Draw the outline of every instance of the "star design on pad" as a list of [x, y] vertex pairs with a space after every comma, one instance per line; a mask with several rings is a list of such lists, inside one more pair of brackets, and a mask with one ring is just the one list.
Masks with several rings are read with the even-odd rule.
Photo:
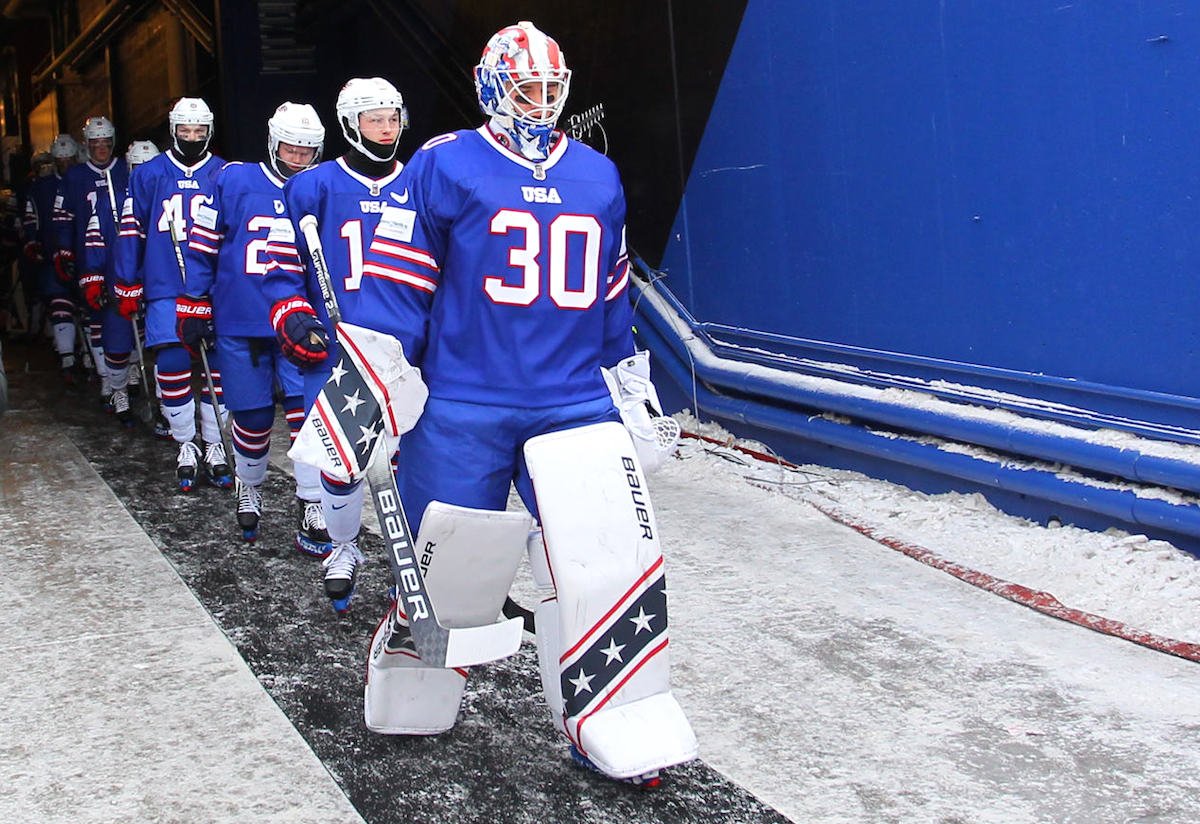
[[346, 396], [346, 404], [342, 411], [344, 412], [349, 411], [352, 417], [357, 414], [357, 408], [366, 402], [360, 398], [360, 389], [356, 389], [352, 395]]
[[646, 614], [644, 608], [640, 606], [638, 616], [628, 619], [636, 625], [635, 635], [639, 634], [642, 630], [651, 631], [650, 623], [651, 619], [655, 618], [656, 614]]
[[614, 660], [623, 663], [621, 652], [627, 645], [617, 645], [614, 638], [612, 638], [608, 647], [600, 651], [605, 654], [607, 658], [606, 664], [611, 664]]
[[343, 366], [344, 361], [339, 361], [339, 363], [333, 368], [330, 380], [332, 380], [336, 386], [340, 386], [340, 380], [348, 372]]
[[568, 679], [570, 683], [575, 686], [575, 691], [574, 695], [578, 695], [582, 691], [592, 692], [590, 685], [590, 681], [594, 679], [595, 675], [587, 675], [581, 667], [578, 678]]
[[362, 436], [355, 444], [363, 444], [363, 450], [367, 452], [380, 432], [374, 427], [370, 427], [359, 425]]

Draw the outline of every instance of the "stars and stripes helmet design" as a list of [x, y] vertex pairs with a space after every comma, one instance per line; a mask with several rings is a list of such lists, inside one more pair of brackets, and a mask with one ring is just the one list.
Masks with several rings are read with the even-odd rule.
[[492, 118], [492, 125], [514, 142], [514, 148], [529, 159], [542, 160], [548, 155], [551, 137], [567, 100], [571, 73], [556, 41], [526, 20], [498, 31], [489, 41], [474, 72], [478, 101], [483, 112]]

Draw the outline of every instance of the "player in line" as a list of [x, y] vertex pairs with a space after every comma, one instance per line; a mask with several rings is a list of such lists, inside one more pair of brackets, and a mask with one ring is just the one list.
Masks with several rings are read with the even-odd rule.
[[[87, 224], [84, 250], [80, 260], [79, 286], [83, 298], [89, 307], [101, 317], [103, 354], [107, 374], [111, 389], [110, 402], [121, 426], [131, 427], [133, 422], [127, 386], [131, 377], [130, 358], [134, 345], [132, 324], [118, 313], [113, 291], [116, 281], [110, 251], [115, 248], [120, 227], [118, 203], [124, 203], [128, 187], [117, 190], [117, 182], [112, 179], [113, 189], [106, 188], [96, 203]], [[153, 142], [141, 140], [130, 143], [124, 159], [130, 171], [160, 154]]]
[[[111, 121], [101, 115], [86, 119], [83, 129], [87, 161], [74, 166], [63, 176], [55, 202], [54, 219], [58, 234], [58, 247], [52, 257], [61, 280], [75, 286], [79, 263], [83, 260], [86, 241], [86, 229], [93, 210], [101, 206], [108, 209], [110, 184], [116, 191], [124, 191], [128, 184], [128, 170], [124, 160], [115, 156], [115, 129]], [[101, 399], [107, 408], [112, 409], [111, 396], [117, 388], [125, 389], [125, 381], [116, 387], [105, 363], [102, 341], [103, 315], [97, 307], [87, 306], [86, 340], [100, 384]]]
[[[221, 440], [216, 407], [221, 398], [211, 398], [206, 385], [201, 395], [200, 416], [203, 451], [196, 443], [196, 407], [192, 387], [193, 369], [191, 356], [178, 337], [176, 329], [176, 299], [188, 291], [178, 261], [177, 243], [186, 243], [187, 233], [197, 212], [212, 199], [214, 178], [224, 162], [207, 150], [215, 128], [212, 111], [202, 98], [181, 98], [168, 113], [171, 148], [138, 168], [121, 212], [121, 228], [117, 243], [115, 291], [121, 316], [131, 321], [145, 302], [146, 347], [155, 351], [156, 379], [172, 438], [178, 443], [177, 482], [181, 492], [194, 490], [202, 458], [207, 479], [220, 488], [232, 488], [233, 480]], [[220, 394], [219, 350], [209, 355], [215, 393]]]
[[[397, 181], [402, 194], [387, 206], [366, 253], [354, 323], [398, 338], [410, 364], [420, 368], [429, 392], [423, 413], [400, 441], [396, 484], [420, 547], [437, 546], [429, 561], [429, 591], [445, 627], [478, 627], [495, 619], [516, 569], [477, 558], [469, 566], [454, 560], [478, 549], [453, 538], [506, 508], [511, 484], [542, 527], [528, 544], [529, 562], [544, 596], [535, 618], [543, 690], [555, 725], [568, 738], [574, 759], [617, 780], [656, 783], [660, 770], [696, 757], [697, 741], [669, 686], [667, 608], [662, 556], [642, 463], [619, 414], [648, 400], [648, 360], [634, 348], [624, 232], [625, 202], [618, 171], [608, 159], [554, 129], [569, 92], [570, 72], [557, 42], [526, 21], [494, 34], [475, 70], [477, 97], [488, 121], [479, 128], [434, 137], [415, 153]], [[390, 734], [433, 734], [453, 727], [465, 685], [465, 671], [425, 665], [415, 651], [405, 610], [420, 608], [420, 600], [406, 600], [388, 613], [371, 642], [364, 710], [368, 728]], [[484, 544], [493, 556], [525, 548], [525, 529]], [[386, 393], [422, 395], [409, 373]], [[495, 605], [491, 615], [479, 615], [474, 603], [486, 598]], [[603, 374], [612, 373], [616, 405]]]
[[[287, 102], [280, 105], [268, 120], [268, 163], [230, 162], [214, 178], [212, 203], [196, 210], [185, 255], [188, 274], [187, 293], [176, 299], [177, 331], [184, 345], [193, 348], [214, 337], [220, 354], [224, 401], [233, 418], [232, 435], [236, 472], [237, 521], [245, 541], [256, 541], [262, 509], [262, 486], [267, 472], [271, 433], [275, 415], [274, 389], [277, 381], [284, 397], [284, 411], [293, 439], [304, 419], [303, 382], [298, 366], [283, 358], [269, 322], [270, 306], [261, 286], [271, 260], [267, 257], [268, 233], [275, 220], [284, 210], [285, 181], [319, 162], [326, 131], [312, 106]], [[325, 558], [331, 549], [320, 502], [320, 472], [314, 467], [298, 462], [294, 464], [298, 517], [295, 546], [303, 554]]]
[[[76, 362], [75, 306], [69, 284], [58, 276], [52, 257], [58, 246], [58, 231], [53, 219], [54, 204], [63, 178], [74, 163], [79, 148], [77, 143], [69, 134], [59, 134], [51, 144], [50, 151], [54, 166], [52, 173], [34, 179], [27, 194], [23, 224], [26, 241], [24, 253], [37, 267], [38, 303], [42, 304], [49, 318], [53, 348], [57, 354], [64, 383], [74, 383]], [[41, 316], [31, 311], [30, 330], [36, 333], [41, 329]]]
[[[262, 287], [272, 305], [270, 317], [285, 356], [300, 366], [305, 376], [304, 409], [306, 415], [336, 363], [337, 341], [327, 337], [328, 320], [307, 248], [297, 226], [300, 218], [310, 214], [318, 219], [322, 245], [331, 269], [340, 275], [333, 285], [343, 316], [351, 322], [358, 316], [363, 254], [386, 204], [402, 202], [403, 191], [396, 181], [403, 167], [397, 159], [400, 137], [408, 122], [402, 94], [388, 81], [377, 78], [352, 78], [340, 89], [335, 110], [343, 135], [351, 147], [345, 155], [293, 176], [284, 188], [285, 212], [272, 227], [267, 248], [273, 262]], [[321, 498], [332, 549], [324, 563], [324, 589], [335, 610], [343, 613], [349, 606], [358, 569], [364, 560], [358, 546], [363, 498], [361, 487], [342, 484], [323, 474]]]

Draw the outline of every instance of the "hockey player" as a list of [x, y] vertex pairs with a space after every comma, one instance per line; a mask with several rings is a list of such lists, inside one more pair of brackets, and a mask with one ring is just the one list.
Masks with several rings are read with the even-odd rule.
[[[110, 184], [117, 191], [125, 191], [128, 184], [128, 170], [124, 161], [115, 155], [115, 130], [111, 121], [101, 116], [91, 116], [84, 122], [83, 133], [88, 160], [73, 167], [63, 176], [55, 203], [55, 222], [58, 234], [58, 248], [54, 254], [54, 262], [60, 278], [74, 284], [78, 264], [83, 259], [86, 240], [86, 227], [94, 209], [101, 207], [108, 208]], [[111, 407], [111, 396], [117, 388], [125, 389], [124, 379], [119, 387], [114, 385], [104, 361], [102, 342], [102, 314], [96, 307], [88, 307], [87, 341], [100, 382], [101, 398], [107, 407]]]
[[[274, 262], [264, 281], [264, 291], [272, 304], [270, 318], [285, 355], [300, 366], [305, 376], [305, 410], [306, 414], [330, 374], [337, 348], [327, 335], [328, 320], [315, 276], [308, 264], [310, 256], [296, 225], [300, 218], [310, 214], [318, 218], [324, 253], [338, 276], [334, 286], [343, 315], [350, 321], [357, 317], [362, 271], [362, 257], [385, 205], [403, 202], [403, 192], [396, 182], [403, 165], [397, 161], [399, 139], [408, 122], [402, 95], [389, 81], [377, 78], [352, 78], [340, 89], [335, 110], [343, 135], [352, 148], [344, 155], [291, 178], [284, 189], [285, 214], [272, 228], [268, 247]], [[322, 476], [322, 504], [333, 548], [324, 563], [324, 588], [335, 610], [343, 613], [349, 606], [358, 569], [363, 560], [356, 541], [361, 526], [362, 492], [358, 487], [344, 487], [328, 476]]]
[[[69, 284], [58, 277], [52, 258], [58, 246], [58, 232], [53, 220], [54, 205], [63, 177], [74, 163], [78, 147], [77, 143], [69, 134], [59, 134], [51, 144], [50, 153], [53, 160], [53, 171], [45, 176], [40, 176], [31, 183], [27, 196], [23, 221], [26, 239], [25, 256], [37, 264], [38, 302], [42, 304], [48, 314], [54, 350], [57, 354], [64, 381], [71, 384], [74, 380], [75, 361], [75, 306]], [[35, 332], [41, 328], [41, 321], [31, 313], [30, 329]]]
[[[113, 178], [96, 203], [87, 224], [85, 246], [81, 260], [79, 283], [82, 296], [87, 305], [101, 316], [101, 338], [105, 365], [111, 390], [111, 402], [115, 415], [122, 426], [131, 427], [133, 423], [128, 391], [131, 352], [134, 346], [132, 322], [119, 315], [113, 293], [116, 283], [114, 267], [110, 265], [110, 250], [115, 248], [120, 225], [118, 204], [125, 202], [128, 187], [120, 188]], [[148, 141], [134, 141], [128, 148], [124, 160], [130, 171], [160, 154], [156, 146]]]
[[[208, 481], [219, 488], [232, 488], [233, 480], [221, 440], [216, 407], [220, 399], [210, 397], [206, 386], [201, 396], [200, 415], [203, 452], [196, 442], [196, 408], [192, 387], [192, 359], [176, 332], [176, 298], [188, 291], [180, 268], [177, 243], [184, 243], [195, 215], [211, 201], [214, 178], [224, 162], [207, 150], [215, 129], [212, 111], [202, 98], [181, 98], [168, 113], [171, 148], [136, 169], [121, 215], [121, 229], [117, 244], [115, 293], [120, 314], [128, 320], [134, 318], [145, 300], [146, 346], [155, 350], [156, 379], [172, 437], [178, 443], [177, 480], [180, 491], [189, 493], [196, 486], [201, 458]], [[210, 355], [214, 391], [220, 392], [219, 351]]]
[[[224, 402], [232, 414], [238, 523], [245, 541], [255, 542], [261, 513], [261, 485], [265, 479], [274, 413], [273, 388], [277, 380], [284, 396], [285, 416], [294, 434], [304, 419], [303, 382], [298, 366], [283, 358], [269, 322], [269, 306], [261, 286], [270, 261], [266, 255], [267, 235], [277, 215], [283, 211], [284, 182], [298, 172], [315, 166], [322, 152], [325, 130], [313, 106], [288, 102], [279, 106], [267, 122], [268, 163], [228, 163], [215, 177], [212, 204], [196, 211], [185, 256], [189, 278], [186, 292], [176, 302], [178, 333], [185, 346], [194, 347], [215, 331], [222, 364]], [[298, 462], [294, 466], [298, 517], [295, 546], [303, 554], [324, 558], [331, 549], [320, 502], [320, 473], [316, 468]]]
[[[536, 629], [544, 692], [557, 728], [568, 737], [574, 759], [615, 779], [656, 782], [659, 770], [694, 758], [697, 746], [688, 721], [669, 690], [665, 583], [661, 553], [643, 469], [607, 388], [601, 368], [614, 369], [623, 405], [646, 388], [631, 376], [645, 372], [633, 341], [623, 190], [617, 170], [605, 157], [554, 129], [569, 91], [570, 72], [556, 42], [526, 21], [494, 34], [474, 72], [478, 101], [488, 120], [482, 127], [434, 137], [415, 153], [398, 181], [403, 201], [389, 204], [367, 250], [356, 324], [396, 336], [410, 362], [421, 369], [430, 394], [423, 414], [400, 442], [396, 482], [419, 547], [437, 546], [432, 563], [448, 563], [446, 545], [419, 525], [443, 504], [482, 510], [505, 510], [511, 482], [544, 531], [529, 544], [531, 567], [546, 596], [536, 612]], [[398, 608], [391, 621], [382, 622], [371, 647], [365, 707], [368, 726], [380, 732], [430, 734], [453, 725], [464, 680], [455, 670], [424, 667], [408, 653], [404, 612]], [[455, 600], [446, 596], [439, 610], [447, 626], [459, 626]], [[467, 586], [459, 572], [449, 594]], [[508, 589], [500, 578], [497, 605]], [[471, 567], [479, 587], [483, 567]]]

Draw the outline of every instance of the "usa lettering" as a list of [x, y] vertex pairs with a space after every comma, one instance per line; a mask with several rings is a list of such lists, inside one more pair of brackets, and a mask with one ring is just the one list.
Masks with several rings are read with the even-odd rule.
[[562, 200], [555, 187], [523, 186], [521, 188], [524, 201], [530, 203], [538, 203], [561, 204]]
[[380, 201], [362, 200], [359, 205], [362, 213], [382, 213], [385, 205], [384, 202]]
[[631, 490], [631, 495], [637, 519], [642, 533], [642, 537], [649, 540], [653, 540], [653, 533], [650, 525], [651, 521], [650, 514], [644, 491], [640, 482], [640, 477], [637, 467], [632, 458], [623, 456], [622, 463], [626, 473], [627, 482]]
[[182, 179], [177, 181], [178, 188], [183, 189], [201, 189], [198, 181], [191, 179]]

